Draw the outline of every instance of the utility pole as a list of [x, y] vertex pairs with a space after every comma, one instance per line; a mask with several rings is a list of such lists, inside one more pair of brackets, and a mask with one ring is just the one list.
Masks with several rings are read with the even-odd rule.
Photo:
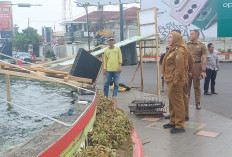
[[123, 24], [124, 26], [123, 21], [123, 2], [122, 4], [121, 0], [119, 0], [120, 6], [120, 41], [123, 41], [124, 39]]
[[28, 28], [30, 25], [30, 21], [28, 16]]
[[88, 48], [90, 51], [90, 37], [89, 26], [89, 22], [88, 11], [88, 7], [86, 3], [85, 7], [86, 13], [87, 20], [86, 18], [87, 22], [87, 26], [88, 36]]
[[89, 21], [88, 10], [89, 3], [87, 2], [84, 4], [82, 4], [78, 2], [75, 3], [77, 3], [77, 6], [81, 7], [80, 6], [84, 8], [86, 12], [86, 21], [87, 25], [88, 39], [88, 48], [90, 51], [90, 32], [89, 27], [90, 29], [89, 25]]

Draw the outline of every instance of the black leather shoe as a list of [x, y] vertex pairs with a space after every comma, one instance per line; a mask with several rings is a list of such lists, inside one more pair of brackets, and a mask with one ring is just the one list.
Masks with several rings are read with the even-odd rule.
[[170, 133], [176, 134], [177, 133], [181, 133], [185, 132], [185, 129], [174, 128], [170, 130]]
[[217, 92], [211, 92], [211, 94], [219, 95], [218, 94]]
[[163, 125], [163, 128], [166, 129], [171, 128], [175, 128], [175, 125], [173, 125], [168, 123], [168, 124]]
[[212, 94], [208, 92], [204, 92], [204, 95], [212, 95]]
[[200, 102], [196, 104], [196, 109], [199, 110], [201, 109]]
[[165, 119], [170, 119], [170, 115], [166, 115], [168, 116], [164, 116]]
[[187, 117], [189, 116], [185, 117], [185, 121], [189, 121], [189, 117]]

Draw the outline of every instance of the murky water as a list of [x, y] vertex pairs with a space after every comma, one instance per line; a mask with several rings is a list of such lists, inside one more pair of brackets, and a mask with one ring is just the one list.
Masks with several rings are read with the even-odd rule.
[[[72, 89], [55, 83], [45, 82], [40, 82], [36, 80], [32, 80], [24, 78], [16, 77], [11, 76], [11, 94], [12, 102], [23, 107], [54, 118], [59, 118], [63, 114], [67, 113], [71, 106], [71, 102], [73, 99], [70, 92]], [[25, 110], [19, 108], [13, 105], [9, 108], [7, 105], [7, 103], [0, 100], [0, 157], [2, 152], [15, 147], [23, 144], [34, 136], [45, 127], [52, 123], [52, 121], [48, 119]], [[0, 75], [0, 99], [6, 99], [6, 92], [5, 75]]]

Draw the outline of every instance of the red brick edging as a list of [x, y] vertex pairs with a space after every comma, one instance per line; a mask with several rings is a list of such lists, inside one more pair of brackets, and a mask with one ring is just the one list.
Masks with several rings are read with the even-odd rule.
[[132, 141], [135, 143], [133, 147], [133, 157], [144, 157], [142, 144], [140, 139], [135, 129], [133, 129], [131, 135]]

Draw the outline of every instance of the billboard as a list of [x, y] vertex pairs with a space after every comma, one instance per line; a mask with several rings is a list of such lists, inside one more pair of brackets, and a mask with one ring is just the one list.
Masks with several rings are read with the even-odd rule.
[[12, 15], [12, 11], [11, 2], [7, 1], [1, 1], [0, 4], [0, 32], [7, 31], [11, 31], [12, 33], [13, 29]]
[[217, 7], [217, 0], [157, 0], [155, 1], [141, 0], [141, 9], [146, 9], [156, 7], [158, 11], [157, 13], [158, 27], [158, 31], [160, 40], [166, 40], [172, 30], [176, 30], [176, 29], [181, 31], [182, 35], [185, 39], [189, 39], [190, 30], [197, 29], [200, 31], [200, 38], [213, 38], [217, 37], [217, 16], [218, 12]]
[[[109, 5], [120, 4], [120, 0], [77, 0], [75, 1], [82, 4], [89, 3], [91, 5]], [[137, 3], [140, 1], [138, 0], [121, 0], [121, 3], [126, 4], [133, 3]]]
[[218, 37], [232, 37], [232, 28], [231, 30], [232, 24], [232, 0], [222, 0], [218, 1]]

